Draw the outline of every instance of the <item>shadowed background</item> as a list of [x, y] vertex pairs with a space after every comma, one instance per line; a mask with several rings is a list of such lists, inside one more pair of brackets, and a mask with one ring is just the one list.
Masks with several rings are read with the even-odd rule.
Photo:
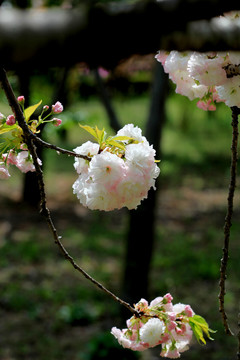
[[[140, 6], [119, 2], [110, 8], [96, 3], [82, 13], [79, 7], [87, 4], [73, 4], [74, 9], [69, 9], [71, 2], [59, 3], [57, 7], [47, 6], [35, 7], [36, 17], [49, 24], [51, 34], [35, 22], [35, 32], [42, 34], [42, 42], [37, 35], [34, 48], [32, 31], [27, 31], [30, 42], [17, 39], [28, 24], [34, 23], [29, 13], [12, 13], [13, 19], [10, 32], [6, 16], [6, 33], [11, 33], [11, 42], [1, 31], [0, 52], [16, 95], [25, 95], [27, 103], [33, 104], [42, 99], [44, 104], [50, 105], [59, 100], [63, 103], [65, 110], [61, 117], [63, 125], [57, 129], [49, 124], [42, 132], [44, 139], [71, 150], [90, 138], [80, 129], [79, 124], [96, 125], [111, 133], [129, 122], [139, 126], [157, 151], [161, 170], [157, 192], [151, 191], [149, 198], [138, 209], [129, 212], [125, 209], [108, 213], [86, 210], [72, 194], [72, 185], [76, 178], [72, 159], [46, 149], [40, 156], [44, 163], [45, 179], [49, 206], [65, 246], [81, 266], [118, 295], [133, 304], [143, 296], [150, 300], [171, 291], [175, 302], [189, 303], [195, 311], [205, 317], [213, 329], [217, 329], [214, 342], [209, 342], [205, 348], [193, 342], [191, 350], [181, 355], [187, 359], [234, 359], [237, 347], [235, 338], [225, 337], [218, 309], [218, 283], [230, 161], [231, 127], [231, 111], [220, 103], [215, 113], [207, 113], [197, 108], [195, 103], [174, 93], [174, 89], [154, 59], [159, 44], [167, 43], [167, 38], [151, 28], [152, 40], [148, 41], [142, 33], [135, 33], [133, 24], [144, 16], [149, 22], [154, 8], [162, 17], [174, 10], [174, 3], [139, 2]], [[155, 359], [160, 351], [156, 348], [140, 354], [121, 349], [109, 331], [112, 326], [124, 326], [124, 320], [131, 316], [75, 272], [59, 253], [37, 208], [39, 199], [34, 174], [25, 176], [12, 167], [10, 180], [0, 182], [0, 244], [1, 248], [0, 303], [1, 307], [0, 344], [1, 359], [66, 359], [136, 359]], [[230, 323], [236, 333], [239, 295], [238, 235], [239, 231], [239, 190], [236, 191], [226, 302]], [[73, 15], [70, 10], [77, 11], [77, 15], [86, 19], [80, 23], [84, 35], [78, 33], [79, 45], [75, 40], [69, 43], [77, 26], [64, 20]], [[122, 20], [128, 19], [109, 46], [109, 35], [102, 29], [118, 29], [114, 16]], [[0, 97], [0, 111], [7, 115], [11, 113], [2, 91]], [[203, 12], [184, 14], [186, 22], [203, 18]], [[219, 2], [217, 14], [231, 8], [231, 3]], [[14, 11], [10, 2], [3, 2], [0, 13], [1, 27], [1, 11]], [[163, 34], [170, 34], [170, 47], [176, 35], [167, 28]], [[175, 30], [179, 25], [182, 36], [188, 32], [174, 21]], [[198, 10], [200, 1], [191, 3]], [[119, 41], [119, 35], [130, 41]], [[9, 45], [1, 49], [1, 41]], [[187, 2], [179, 2], [179, 6], [185, 6]], [[41, 48], [45, 42], [50, 48]], [[186, 45], [181, 39], [179, 47]], [[210, 11], [207, 16], [216, 14]], [[100, 43], [98, 37], [102, 33]]]

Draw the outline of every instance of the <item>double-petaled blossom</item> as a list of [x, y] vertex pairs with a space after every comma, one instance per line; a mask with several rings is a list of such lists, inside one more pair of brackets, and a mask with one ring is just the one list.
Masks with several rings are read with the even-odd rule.
[[155, 162], [155, 151], [142, 134], [141, 129], [132, 125], [134, 124], [128, 124], [122, 129], [118, 131], [116, 137], [121, 144], [121, 150], [118, 152], [107, 146], [101, 151], [99, 144], [95, 144], [89, 141], [74, 150], [78, 154], [88, 156], [89, 160], [82, 159], [76, 157], [74, 166], [79, 176], [73, 186], [73, 191], [83, 205], [91, 209], [96, 209], [108, 211], [125, 207], [132, 209], [136, 208], [144, 198], [147, 198], [148, 192], [151, 187], [155, 188], [155, 181], [158, 176], [160, 171]]
[[[195, 52], [186, 52], [182, 53], [177, 51], [165, 52], [167, 51], [159, 51], [155, 58], [162, 63], [165, 72], [169, 74], [169, 78], [176, 84], [176, 93], [186, 96], [191, 100], [198, 99], [197, 106], [202, 109], [212, 111], [216, 109], [216, 102], [223, 102], [230, 107], [235, 106], [240, 107], [240, 52], [201, 53]], [[223, 23], [230, 23], [239, 22], [239, 12], [231, 12], [217, 19]]]
[[161, 349], [160, 355], [163, 357], [176, 358], [180, 357], [181, 353], [187, 350], [193, 334], [191, 327], [189, 324], [189, 319], [194, 317], [194, 313], [190, 306], [181, 303], [173, 305], [171, 294], [167, 294], [163, 297], [158, 297], [149, 304], [145, 299], [141, 299], [135, 306], [135, 310], [139, 312], [139, 316], [134, 316], [127, 320], [126, 325], [128, 327], [122, 330], [113, 327], [111, 332], [122, 346], [137, 351], [143, 351], [149, 348], [160, 345]]
[[197, 106], [204, 110], [216, 110], [215, 102], [224, 102], [228, 107], [236, 106], [240, 107], [240, 102], [239, 98], [240, 90], [240, 78], [239, 71], [235, 74], [229, 76], [226, 70], [230, 67], [235, 68], [239, 66], [240, 62], [240, 53], [211, 53], [201, 54], [196, 52], [180, 53], [176, 51], [172, 51], [169, 53], [165, 52], [165, 58], [161, 52], [156, 55], [156, 59], [161, 62], [164, 68], [165, 72], [169, 74], [169, 78], [176, 84], [176, 93], [186, 96], [191, 100], [195, 99], [199, 99]]
[[[31, 171], [29, 172], [33, 172], [36, 170], [34, 165], [33, 162], [32, 156], [30, 155], [28, 151], [22, 151], [18, 153], [17, 158], [16, 166], [21, 170], [21, 172], [25, 173]], [[37, 159], [39, 165], [42, 165], [42, 163], [40, 159]]]
[[[31, 171], [29, 172], [33, 172], [36, 170], [34, 165], [33, 162], [32, 156], [30, 154], [28, 150], [19, 151], [17, 152], [11, 149], [8, 153], [6, 153], [2, 154], [2, 158], [0, 160], [0, 170], [1, 174], [0, 177], [1, 179], [5, 179], [9, 177], [10, 175], [8, 169], [9, 165], [15, 165], [21, 172], [25, 173]], [[43, 165], [40, 159], [37, 159], [39, 165]]]

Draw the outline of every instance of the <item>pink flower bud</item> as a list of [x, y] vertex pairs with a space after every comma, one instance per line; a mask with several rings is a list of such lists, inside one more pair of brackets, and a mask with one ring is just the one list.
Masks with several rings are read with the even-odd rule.
[[49, 106], [48, 105], [44, 105], [43, 107], [43, 111], [47, 111], [49, 108]]
[[25, 101], [25, 97], [23, 96], [19, 96], [17, 99], [19, 103], [24, 103]]
[[6, 124], [10, 126], [15, 124], [16, 121], [14, 115], [10, 115], [7, 117]]
[[169, 293], [167, 293], [164, 297], [165, 300], [166, 298], [167, 302], [167, 303], [171, 303], [171, 302], [173, 299], [172, 295]]
[[53, 105], [52, 106], [52, 112], [56, 114], [59, 113], [61, 113], [63, 110], [63, 106], [59, 101], [57, 102]]
[[54, 126], [58, 126], [61, 125], [62, 121], [63, 120], [56, 118], [54, 118], [52, 119], [53, 123]]
[[180, 326], [181, 327], [176, 327], [175, 330], [177, 334], [181, 335], [185, 334], [186, 330], [186, 326], [183, 322]]
[[176, 322], [172, 321], [170, 321], [167, 326], [168, 331], [171, 331], [176, 328], [177, 325]]
[[186, 305], [185, 308], [185, 310], [184, 310], [186, 314], [188, 317], [192, 317], [194, 314], [194, 313], [190, 305]]
[[165, 342], [169, 341], [170, 337], [170, 334], [168, 333], [164, 333], [159, 341], [159, 344], [163, 343], [167, 343]]
[[184, 333], [183, 332], [182, 328], [178, 327], [175, 328], [176, 333], [180, 335]]

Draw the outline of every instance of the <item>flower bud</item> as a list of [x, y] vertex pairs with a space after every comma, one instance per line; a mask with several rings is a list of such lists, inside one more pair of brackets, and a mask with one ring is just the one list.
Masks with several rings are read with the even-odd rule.
[[185, 308], [185, 312], [188, 317], [193, 317], [194, 313], [190, 305], [186, 305]]
[[169, 293], [167, 293], [164, 297], [164, 299], [168, 302], [166, 303], [171, 303], [171, 302], [173, 299], [172, 295]]
[[19, 96], [17, 99], [20, 104], [23, 104], [25, 101], [25, 97], [23, 96]]
[[53, 105], [52, 106], [52, 112], [56, 114], [59, 113], [61, 113], [63, 110], [63, 106], [59, 101], [57, 102]]
[[43, 111], [47, 111], [49, 108], [49, 106], [48, 105], [44, 105], [43, 107]]
[[15, 124], [16, 121], [14, 115], [10, 115], [7, 117], [6, 124], [10, 126]]
[[54, 118], [52, 119], [53, 125], [57, 127], [57, 126], [61, 125], [62, 121], [63, 120], [56, 118]]

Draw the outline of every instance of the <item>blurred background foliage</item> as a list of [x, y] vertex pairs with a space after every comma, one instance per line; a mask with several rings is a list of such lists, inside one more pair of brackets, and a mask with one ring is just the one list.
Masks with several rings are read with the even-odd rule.
[[[169, 92], [166, 101], [166, 118], [162, 134], [159, 193], [157, 207], [156, 237], [149, 282], [149, 299], [171, 291], [175, 302], [190, 303], [195, 311], [206, 317], [212, 329], [217, 329], [214, 342], [208, 343], [206, 347], [193, 343], [192, 349], [182, 355], [187, 359], [200, 359], [204, 356], [214, 360], [234, 358], [235, 348], [234, 339], [225, 336], [218, 311], [217, 295], [222, 241], [222, 230], [225, 212], [230, 160], [231, 126], [231, 111], [222, 104], [218, 105], [216, 113], [207, 113], [197, 108], [195, 103], [174, 93], [174, 85], [169, 84]], [[45, 224], [36, 211], [21, 202], [24, 175], [12, 167], [10, 180], [0, 182], [1, 198], [1, 254], [0, 258], [1, 270], [0, 282], [1, 296], [0, 354], [2, 359], [45, 359], [52, 360], [61, 357], [65, 359], [129, 359], [141, 356], [145, 359], [155, 359], [158, 349], [140, 354], [124, 351], [109, 334], [110, 327], [123, 324], [119, 306], [79, 276], [61, 256], [52, 241]], [[55, 221], [67, 249], [88, 272], [118, 294], [121, 285], [128, 227], [128, 213], [126, 209], [106, 213], [84, 209], [73, 195], [71, 187], [76, 177], [73, 167], [73, 159], [46, 149], [43, 153], [46, 185], [49, 203]], [[93, 74], [79, 65], [69, 71], [66, 82], [66, 106], [62, 115], [63, 125], [57, 129], [50, 125], [44, 128], [44, 139], [71, 150], [90, 138], [78, 124], [96, 125], [113, 134], [105, 110], [98, 96]], [[152, 70], [141, 70], [116, 79], [114, 74], [109, 74], [103, 80], [121, 124], [132, 123], [145, 129], [150, 100], [150, 94], [153, 74]], [[226, 301], [231, 323], [236, 327], [238, 311], [236, 301], [239, 289], [239, 253], [238, 236], [240, 228], [239, 221], [239, 192], [237, 191], [231, 246], [231, 253]], [[43, 99], [43, 104], [49, 104], [55, 90], [53, 85], [60, 69], [51, 69], [47, 75], [36, 70], [30, 77], [31, 104]], [[4, 94], [0, 93], [0, 110], [6, 114], [10, 113]], [[19, 90], [18, 77], [12, 72], [10, 80], [17, 95]]]
[[[234, 338], [225, 336], [218, 308], [218, 282], [229, 175], [231, 136], [231, 111], [223, 104], [218, 104], [216, 112], [205, 112], [196, 107], [196, 103], [174, 93], [175, 86], [170, 83], [166, 89], [165, 114], [160, 147], [161, 156], [156, 213], [155, 238], [148, 285], [149, 300], [171, 291], [175, 302], [189, 303], [195, 311], [206, 318], [211, 328], [217, 330], [214, 341], [203, 347], [193, 342], [191, 349], [182, 355], [183, 359], [199, 360], [205, 357], [212, 360], [236, 359], [237, 346]], [[76, 273], [58, 251], [48, 231], [47, 226], [36, 210], [23, 201], [24, 175], [12, 167], [10, 180], [0, 182], [0, 317], [0, 359], [5, 360], [55, 360], [61, 358], [65, 360], [132, 359], [155, 360], [159, 355], [159, 348], [136, 353], [121, 348], [109, 333], [112, 326], [125, 326], [120, 307]], [[117, 294], [121, 296], [129, 223], [129, 212], [125, 209], [108, 213], [84, 209], [72, 193], [72, 185], [77, 176], [73, 168], [73, 159], [45, 149], [41, 157], [44, 161], [45, 179], [49, 205], [56, 225], [67, 249], [84, 269]], [[79, 124], [104, 127], [109, 134], [114, 133], [98, 92], [93, 72], [82, 63], [68, 69], [51, 68], [48, 72], [35, 69], [27, 74], [10, 73], [9, 77], [16, 95], [22, 95], [23, 83], [28, 90], [31, 105], [42, 99], [44, 104], [50, 105], [60, 99], [65, 109], [60, 118], [64, 121], [59, 128], [49, 125], [43, 129], [43, 139], [71, 150], [90, 139], [87, 133], [80, 129]], [[154, 57], [140, 60], [140, 66], [133, 66], [137, 60], [133, 59], [130, 63], [109, 73], [99, 69], [112, 106], [121, 124], [133, 123], [145, 131], [150, 107], [155, 64]], [[227, 284], [226, 305], [233, 331], [237, 333], [237, 322], [239, 291], [239, 189], [236, 193]], [[3, 5], [23, 6], [77, 6], [80, 1], [25, 1], [3, 1]], [[0, 91], [0, 111], [7, 115], [11, 113], [4, 94]], [[148, 245], [148, 236], [140, 250], [143, 254]]]

